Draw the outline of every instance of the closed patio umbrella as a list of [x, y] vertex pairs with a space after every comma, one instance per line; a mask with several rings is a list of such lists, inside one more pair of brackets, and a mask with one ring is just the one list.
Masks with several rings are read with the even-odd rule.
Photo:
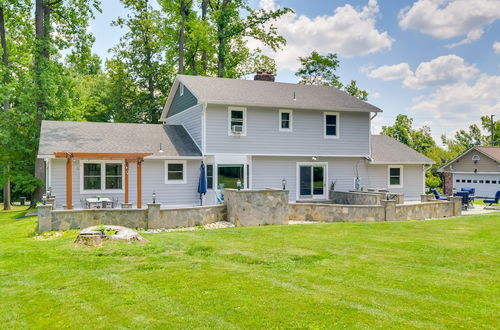
[[206, 175], [205, 166], [202, 160], [200, 167], [200, 174], [198, 188], [198, 192], [200, 195], [200, 205], [204, 204], [203, 203], [202, 195], [206, 194], [207, 190]]

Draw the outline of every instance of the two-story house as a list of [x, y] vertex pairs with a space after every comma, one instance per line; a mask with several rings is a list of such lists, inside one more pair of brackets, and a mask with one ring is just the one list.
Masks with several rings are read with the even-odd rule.
[[207, 194], [204, 203], [212, 204], [216, 202], [215, 191], [222, 188], [236, 188], [239, 182], [242, 189], [287, 188], [291, 201], [327, 199], [330, 187], [345, 191], [364, 188], [386, 189], [392, 192], [403, 193], [407, 200], [417, 200], [425, 189], [425, 171], [431, 160], [389, 137], [371, 134], [371, 121], [382, 110], [333, 87], [300, 85], [274, 82], [274, 77], [266, 73], [258, 73], [254, 80], [244, 80], [177, 75], [161, 117], [162, 125], [43, 121], [38, 156], [46, 160], [46, 184], [60, 202], [66, 204], [69, 199], [75, 207], [83, 206], [87, 197], [97, 195], [135, 204], [140, 207], [154, 198], [164, 205], [199, 205], [198, 187], [201, 161], [206, 165]]

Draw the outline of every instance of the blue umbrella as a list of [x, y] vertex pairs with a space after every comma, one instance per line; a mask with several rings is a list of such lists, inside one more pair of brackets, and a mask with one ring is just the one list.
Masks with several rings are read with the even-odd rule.
[[202, 199], [202, 195], [206, 194], [207, 190], [206, 174], [205, 167], [205, 166], [202, 160], [200, 167], [200, 174], [198, 188], [198, 192], [200, 195], [200, 204], [201, 206], [203, 201]]

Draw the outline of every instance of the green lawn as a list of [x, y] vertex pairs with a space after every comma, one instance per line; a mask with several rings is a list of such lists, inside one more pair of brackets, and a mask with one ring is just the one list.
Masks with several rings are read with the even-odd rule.
[[500, 325], [500, 254], [500, 213], [488, 215], [445, 220], [386, 223], [346, 223], [236, 228], [209, 231], [205, 230], [143, 235], [150, 241], [144, 244], [109, 244], [102, 248], [75, 248], [73, 244], [77, 231], [71, 231], [51, 240], [34, 239], [35, 218], [14, 219], [24, 213], [18, 209], [10, 212], [0, 212], [0, 323], [2, 328], [254, 328], [493, 328]]

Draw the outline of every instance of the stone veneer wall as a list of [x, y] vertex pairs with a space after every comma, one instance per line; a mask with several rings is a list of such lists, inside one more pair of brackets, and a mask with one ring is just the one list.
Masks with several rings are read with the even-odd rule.
[[329, 195], [330, 202], [335, 204], [350, 205], [382, 205], [381, 201], [386, 199], [387, 195], [392, 199], [396, 200], [397, 204], [404, 204], [404, 195], [400, 194], [381, 192], [371, 192], [351, 191], [347, 192], [341, 191], [330, 190]]
[[225, 203], [227, 207], [227, 220], [237, 226], [251, 226], [275, 224], [284, 224], [288, 223], [289, 217], [288, 190], [269, 189], [261, 190], [243, 190], [239, 191], [235, 189], [225, 189], [224, 192]]
[[198, 225], [202, 225], [226, 220], [226, 209], [225, 205], [217, 205], [213, 206], [204, 206], [184, 208], [168, 209], [161, 209], [158, 219], [149, 219], [148, 224], [148, 228], [152, 229], [167, 228], [173, 228], [192, 227]]
[[289, 219], [292, 220], [313, 221], [336, 222], [342, 221], [351, 222], [384, 221], [385, 219], [385, 207], [378, 205], [346, 205], [330, 204], [308, 203], [290, 203], [289, 208]]
[[[457, 216], [461, 214], [461, 200], [460, 203], [441, 201], [434, 201], [428, 202], [415, 204], [403, 205], [396, 205], [396, 218], [399, 220], [408, 220], [412, 219], [417, 220], [421, 220], [437, 218], [444, 218], [453, 216]], [[457, 204], [459, 206], [457, 209]]]

